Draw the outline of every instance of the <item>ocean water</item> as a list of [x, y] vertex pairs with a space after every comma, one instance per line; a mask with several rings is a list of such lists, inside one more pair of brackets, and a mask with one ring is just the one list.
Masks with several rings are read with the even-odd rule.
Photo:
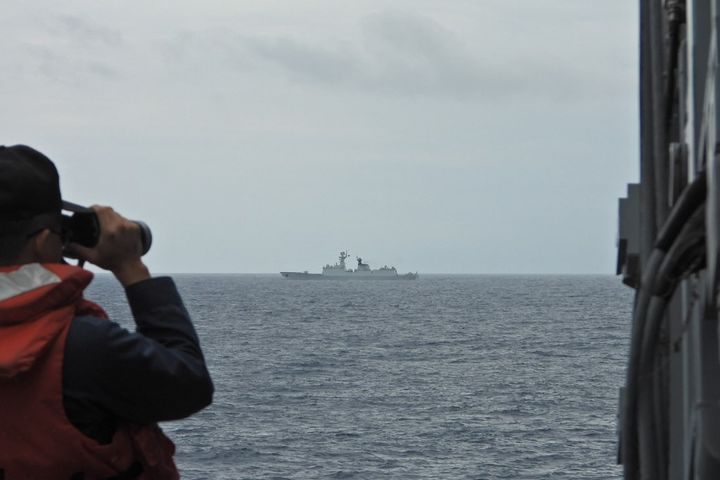
[[[176, 460], [184, 479], [621, 479], [621, 469], [616, 464], [616, 422], [618, 387], [623, 384], [633, 292], [611, 276], [422, 276], [418, 281], [380, 282], [289, 281], [277, 275], [182, 275], [174, 277], [196, 325], [216, 388], [214, 405], [190, 418], [161, 425], [178, 446]], [[104, 305], [114, 320], [133, 328], [122, 290], [110, 276], [98, 275], [86, 296]]]

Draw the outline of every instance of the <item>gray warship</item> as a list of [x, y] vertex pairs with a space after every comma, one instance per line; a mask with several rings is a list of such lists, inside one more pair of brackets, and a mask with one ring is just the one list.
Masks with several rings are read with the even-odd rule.
[[396, 267], [389, 267], [386, 265], [378, 269], [372, 270], [368, 263], [363, 263], [361, 257], [356, 257], [357, 261], [357, 267], [355, 270], [346, 268], [346, 259], [349, 258], [347, 251], [341, 251], [339, 257], [339, 262], [333, 265], [327, 265], [323, 267], [322, 273], [294, 272], [280, 272], [283, 277], [294, 280], [416, 280], [418, 277], [418, 273], [398, 274]]

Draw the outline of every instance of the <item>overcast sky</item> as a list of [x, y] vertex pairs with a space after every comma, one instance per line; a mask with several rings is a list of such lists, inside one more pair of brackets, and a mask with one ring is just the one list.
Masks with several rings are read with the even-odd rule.
[[637, 103], [637, 2], [625, 0], [255, 0], [95, 1], [5, 0], [1, 19], [0, 129], [4, 144], [27, 143], [54, 159], [60, 171], [63, 196], [79, 204], [109, 204], [128, 217], [147, 221], [156, 238], [146, 263], [156, 272], [277, 272], [281, 270], [318, 271], [344, 248], [375, 266], [394, 265], [402, 272], [439, 273], [614, 273], [618, 198], [638, 176]]

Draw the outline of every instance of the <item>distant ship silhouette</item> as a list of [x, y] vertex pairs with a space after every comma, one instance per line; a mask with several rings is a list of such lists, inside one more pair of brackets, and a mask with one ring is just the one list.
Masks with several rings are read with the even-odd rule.
[[347, 251], [341, 251], [339, 257], [339, 262], [334, 265], [327, 265], [323, 267], [322, 273], [294, 272], [280, 272], [283, 277], [295, 280], [322, 280], [326, 279], [333, 280], [416, 280], [418, 277], [418, 273], [407, 273], [400, 276], [395, 267], [389, 267], [386, 265], [373, 271], [368, 264], [363, 263], [361, 257], [357, 257], [357, 269], [354, 270], [346, 268], [345, 260], [349, 257]]

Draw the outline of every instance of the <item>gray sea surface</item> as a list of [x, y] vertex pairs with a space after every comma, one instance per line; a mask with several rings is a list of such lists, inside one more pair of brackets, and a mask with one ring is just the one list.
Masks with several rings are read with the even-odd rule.
[[[618, 390], [624, 380], [633, 292], [611, 276], [422, 275], [418, 281], [376, 282], [290, 281], [276, 275], [176, 275], [176, 281], [196, 325], [216, 389], [213, 406], [187, 419], [161, 425], [177, 445], [176, 460], [184, 479], [619, 479], [622, 471], [616, 464], [616, 421]], [[86, 295], [104, 306], [113, 320], [134, 329], [123, 291], [111, 276], [98, 275]]]

